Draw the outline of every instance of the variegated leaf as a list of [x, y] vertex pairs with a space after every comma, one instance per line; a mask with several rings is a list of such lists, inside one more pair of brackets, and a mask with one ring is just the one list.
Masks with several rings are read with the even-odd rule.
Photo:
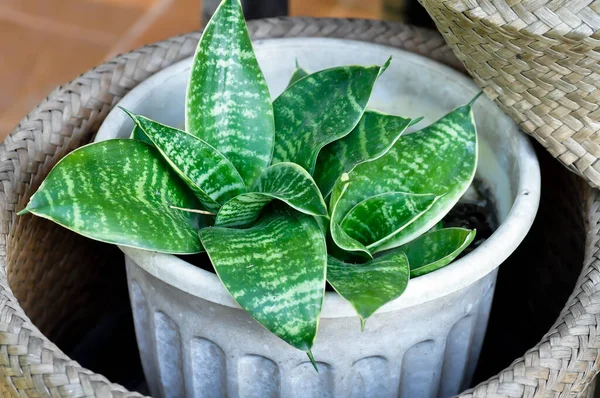
[[359, 203], [346, 214], [340, 223], [341, 228], [351, 237], [362, 243], [368, 249], [379, 246], [391, 237], [395, 236], [431, 208], [439, 197], [429, 194], [413, 194], [401, 192], [388, 192], [371, 197]]
[[144, 142], [153, 146], [154, 145], [151, 140], [147, 137], [141, 128], [136, 123], [132, 131], [131, 138], [137, 140]]
[[273, 163], [288, 161], [297, 163], [312, 174], [319, 151], [326, 145], [349, 134], [359, 122], [365, 110], [374, 84], [378, 76], [389, 64], [382, 67], [376, 66], [365, 67], [361, 66], [336, 67], [317, 72], [301, 79], [286, 89], [273, 103], [276, 130]]
[[270, 164], [275, 134], [272, 105], [270, 95], [262, 73], [254, 54], [239, 0], [223, 0], [221, 4], [206, 27], [195, 54], [187, 92], [186, 107], [186, 130], [214, 147], [232, 162], [242, 177], [247, 187], [251, 186], [266, 167]]
[[330, 200], [330, 232], [332, 243], [341, 249], [350, 252], [354, 255], [365, 256], [371, 258], [373, 257], [367, 247], [347, 234], [341, 227], [339, 223], [342, 221], [341, 212], [337, 211], [336, 206], [340, 203], [339, 198], [344, 195], [349, 185], [348, 182], [348, 174], [343, 174], [338, 181], [341, 183], [335, 185]]
[[363, 264], [353, 264], [345, 263], [331, 256], [328, 257], [327, 280], [334, 289], [355, 308], [361, 320], [361, 326], [364, 330], [365, 321], [382, 306], [388, 302], [400, 296], [406, 288], [409, 280], [409, 265], [406, 255], [400, 251], [380, 256]]
[[136, 116], [128, 112], [136, 124], [141, 128], [143, 132], [153, 143], [175, 171], [186, 183], [195, 194], [203, 205], [209, 210], [216, 211], [231, 198], [246, 192], [244, 182], [235, 168], [224, 155], [202, 140], [183, 131], [156, 122], [142, 116]]
[[336, 180], [345, 172], [350, 172], [356, 165], [379, 158], [389, 150], [409, 126], [413, 125], [422, 119], [410, 119], [367, 110], [363, 115], [358, 125], [346, 136], [324, 147], [320, 152], [317, 159], [314, 177], [323, 195], [326, 196], [330, 194]]
[[[336, 180], [345, 172], [349, 172], [358, 164], [375, 159], [383, 155], [397, 140], [407, 128], [419, 122], [423, 118], [411, 119], [366, 110], [358, 124], [348, 135], [325, 146], [318, 154], [314, 174], [314, 178], [325, 197], [330, 194]], [[300, 79], [310, 74], [296, 62], [296, 68], [290, 80], [288, 87]]]
[[443, 220], [441, 220], [433, 226], [428, 232], [431, 232], [439, 230], [444, 228], [444, 224]]
[[325, 291], [325, 277], [327, 261], [327, 250], [324, 236], [314, 218], [291, 209], [285, 209], [275, 212], [270, 212], [249, 229], [233, 229], [218, 227], [203, 228], [200, 232], [201, 240], [220, 279], [236, 301], [256, 319], [259, 323], [294, 347], [304, 351], [309, 351], [314, 343]]
[[257, 220], [264, 206], [274, 199], [280, 200], [298, 211], [310, 215], [328, 217], [327, 208], [319, 190], [311, 176], [301, 167], [293, 163], [284, 162], [273, 165], [266, 169], [256, 182], [253, 188], [253, 192], [243, 194], [230, 199], [219, 211], [214, 225], [230, 227], [245, 227]]
[[297, 60], [296, 61], [296, 68], [288, 84], [288, 88], [290, 86], [299, 80], [309, 75], [307, 71], [300, 67], [300, 66]]
[[89, 238], [115, 244], [168, 253], [187, 254], [196, 253], [202, 250], [197, 234], [198, 229], [203, 226], [203, 218], [196, 214], [179, 211], [172, 207], [195, 208], [201, 206], [192, 193], [169, 167], [154, 147], [139, 141], [127, 139], [103, 141], [79, 148], [62, 159], [51, 171], [38, 190], [31, 198], [25, 210], [20, 215], [29, 212], [52, 221]]
[[336, 222], [332, 220], [330, 223], [330, 231], [333, 242], [336, 245], [341, 249], [348, 252], [352, 252], [353, 255], [363, 256], [364, 257], [373, 258], [372, 254], [366, 246], [346, 233], [340, 225]]
[[341, 198], [338, 194], [342, 191], [334, 188], [331, 199], [333, 206], [339, 214], [333, 214], [332, 219], [341, 220], [357, 204], [373, 196], [389, 192], [407, 192], [417, 194], [432, 194], [440, 197], [428, 211], [405, 228], [379, 245], [370, 248], [371, 253], [393, 248], [410, 241], [432, 228], [454, 205], [469, 186], [474, 176], [477, 163], [477, 136], [470, 104], [458, 108], [423, 130], [401, 137], [386, 154], [376, 160], [358, 165], [349, 174], [350, 183], [338, 180], [335, 185], [347, 184], [347, 188]]
[[449, 264], [472, 242], [476, 234], [476, 230], [471, 230], [460, 228], [447, 228], [429, 232], [402, 246], [392, 251], [401, 251], [405, 253], [409, 261], [411, 277], [417, 277], [432, 272]]

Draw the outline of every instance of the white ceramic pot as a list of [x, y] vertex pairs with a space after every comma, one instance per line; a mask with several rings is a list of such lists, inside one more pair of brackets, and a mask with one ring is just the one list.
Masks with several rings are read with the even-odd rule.
[[[537, 210], [540, 191], [539, 167], [531, 146], [512, 121], [490, 101], [482, 97], [474, 107], [480, 140], [480, 161], [477, 174], [491, 189], [501, 224], [491, 238], [474, 251], [445, 268], [410, 281], [407, 290], [400, 298], [384, 306], [368, 321], [364, 333], [352, 307], [335, 293], [327, 293], [313, 354], [319, 363], [319, 374], [312, 369], [305, 354], [291, 347], [261, 327], [235, 303], [214, 274], [198, 268], [175, 256], [125, 248], [130, 295], [143, 365], [153, 395], [167, 397], [434, 397], [447, 397], [458, 392], [469, 383], [476, 365], [487, 323], [498, 267], [515, 249], [529, 230]], [[457, 106], [467, 103], [478, 91], [477, 87], [464, 75], [423, 57], [386, 46], [345, 40], [300, 38], [267, 40], [254, 43], [257, 56], [274, 98], [284, 89], [298, 59], [301, 65], [311, 71], [338, 65], [383, 63], [392, 54], [394, 61], [375, 86], [370, 107], [394, 114], [413, 117], [426, 116], [422, 126], [434, 121]], [[184, 100], [191, 59], [187, 59], [154, 75], [129, 93], [119, 105], [167, 124], [182, 127], [184, 118]], [[110, 113], [100, 130], [97, 140], [129, 136], [133, 125], [121, 111], [116, 109]]]

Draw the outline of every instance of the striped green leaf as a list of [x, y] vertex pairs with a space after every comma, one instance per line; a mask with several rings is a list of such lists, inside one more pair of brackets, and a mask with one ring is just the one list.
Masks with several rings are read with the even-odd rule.
[[297, 60], [296, 61], [296, 68], [288, 84], [288, 88], [290, 86], [299, 80], [309, 75], [307, 71], [300, 67], [300, 66]]
[[353, 252], [352, 254], [364, 257], [373, 258], [373, 257], [369, 249], [363, 244], [346, 233], [340, 225], [334, 221], [330, 221], [330, 231], [332, 239], [334, 244], [338, 246], [339, 248], [348, 252]]
[[252, 192], [239, 195], [228, 201], [218, 212], [215, 225], [230, 227], [242, 227], [250, 225], [257, 220], [264, 206], [274, 199], [282, 201], [296, 210], [309, 215], [328, 217], [326, 205], [316, 184], [308, 172], [294, 163], [282, 162], [267, 168], [255, 183]]
[[141, 127], [140, 127], [136, 124], [135, 123], [131, 136], [131, 138], [137, 140], [142, 141], [148, 144], [153, 145], [154, 145], [150, 139], [146, 136]]
[[439, 230], [444, 228], [444, 224], [443, 220], [441, 220], [431, 228], [428, 232], [431, 232]]
[[345, 263], [331, 256], [328, 257], [327, 280], [337, 293], [349, 302], [356, 310], [361, 320], [361, 326], [364, 330], [365, 321], [382, 306], [388, 302], [400, 296], [406, 288], [409, 280], [409, 265], [406, 255], [400, 251], [380, 256], [363, 264], [355, 264]]
[[246, 192], [244, 182], [235, 168], [224, 155], [202, 140], [185, 132], [159, 123], [142, 116], [136, 116], [128, 112], [136, 124], [158, 149], [170, 165], [196, 195], [206, 209], [216, 211], [231, 198]]
[[294, 347], [308, 352], [314, 343], [325, 291], [325, 278], [327, 262], [327, 254], [325, 238], [314, 218], [291, 209], [286, 209], [276, 212], [270, 212], [249, 229], [233, 229], [218, 227], [203, 228], [200, 232], [200, 238], [212, 262], [219, 277], [234, 299], [262, 325]]
[[344, 173], [339, 179], [339, 183], [334, 186], [330, 201], [330, 227], [331, 243], [348, 252], [354, 252], [351, 254], [373, 258], [367, 247], [346, 233], [339, 224], [343, 218], [341, 212], [337, 211], [337, 206], [340, 202], [339, 198], [344, 195], [349, 185], [348, 180], [349, 179], [348, 174]]
[[127, 139], [105, 141], [84, 146], [67, 155], [54, 167], [21, 214], [29, 212], [52, 221], [89, 238], [115, 244], [168, 253], [187, 254], [201, 252], [201, 246], [197, 234], [198, 229], [203, 226], [203, 218], [196, 214], [179, 211], [172, 207], [195, 208], [201, 206], [192, 193], [181, 181], [162, 158], [156, 149], [140, 141]]
[[357, 126], [346, 136], [324, 147], [318, 155], [314, 176], [316, 182], [324, 196], [329, 195], [336, 180], [345, 172], [349, 172], [359, 164], [377, 159], [386, 153], [395, 143], [408, 127], [423, 119], [410, 119], [381, 113], [374, 111], [366, 111]]
[[[386, 153], [407, 128], [419, 122], [423, 118], [413, 119], [384, 114], [376, 111], [366, 110], [358, 124], [348, 135], [327, 145], [319, 152], [314, 173], [314, 178], [325, 197], [330, 194], [336, 180], [345, 172], [350, 172], [357, 164], [376, 159]], [[310, 74], [296, 62], [296, 68], [290, 80], [288, 87], [297, 81]]]
[[326, 145], [349, 134], [359, 122], [366, 108], [375, 81], [388, 64], [381, 66], [358, 66], [336, 67], [317, 72], [300, 79], [285, 90], [273, 103], [276, 132], [272, 164], [287, 161], [297, 163], [312, 174], [319, 151]]
[[275, 132], [271, 99], [264, 77], [256, 59], [249, 36], [239, 0], [223, 0], [205, 29], [196, 52], [188, 85], [186, 104], [186, 131], [205, 141], [227, 157], [240, 173], [247, 187], [251, 186], [266, 167], [270, 164]]
[[429, 194], [413, 194], [401, 192], [388, 192], [366, 199], [359, 203], [346, 214], [340, 223], [341, 228], [351, 237], [359, 241], [369, 249], [380, 245], [391, 237], [395, 236], [430, 209], [440, 197]]
[[474, 176], [477, 163], [477, 139], [475, 125], [470, 104], [458, 108], [423, 130], [401, 137], [385, 155], [373, 161], [360, 164], [351, 171], [345, 182], [338, 178], [336, 185], [347, 185], [343, 195], [339, 195], [343, 189], [334, 189], [331, 196], [331, 202], [337, 213], [332, 213], [332, 220], [341, 220], [355, 206], [361, 202], [374, 196], [390, 192], [404, 192], [416, 194], [432, 194], [440, 197], [425, 213], [393, 236], [387, 238], [380, 244], [371, 246], [369, 250], [373, 253], [399, 246], [414, 239], [434, 226], [455, 204], [469, 186]]
[[449, 264], [472, 242], [476, 235], [476, 231], [460, 228], [446, 228], [427, 233], [406, 244], [392, 251], [401, 251], [405, 253], [408, 259], [410, 266], [410, 277], [416, 277], [429, 273], [441, 268]]

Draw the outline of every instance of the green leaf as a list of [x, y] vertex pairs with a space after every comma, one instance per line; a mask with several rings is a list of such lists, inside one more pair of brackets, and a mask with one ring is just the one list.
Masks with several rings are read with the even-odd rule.
[[203, 218], [197, 214], [179, 211], [171, 207], [198, 208], [199, 204], [192, 193], [169, 167], [155, 148], [136, 140], [125, 139], [104, 141], [82, 147], [70, 153], [54, 167], [21, 214], [28, 212], [47, 219], [89, 238], [115, 244], [168, 253], [185, 254], [197, 253], [202, 250], [196, 231], [203, 225]]
[[297, 210], [308, 215], [328, 217], [327, 208], [319, 190], [311, 176], [301, 167], [293, 163], [284, 162], [273, 165], [266, 169], [256, 182], [253, 188], [254, 192], [243, 194], [231, 199], [219, 210], [216, 220], [215, 225], [230, 227], [236, 226], [241, 227], [249, 225], [257, 220], [264, 206], [274, 199], [280, 200]]
[[300, 67], [300, 66], [297, 60], [296, 61], [296, 68], [288, 84], [288, 88], [290, 86], [299, 80], [309, 75], [307, 71]]
[[205, 29], [196, 52], [188, 86], [186, 104], [186, 131], [210, 144], [229, 159], [241, 175], [247, 187], [251, 186], [266, 167], [270, 164], [275, 133], [271, 99], [268, 88], [254, 54], [239, 0], [223, 0]]
[[360, 256], [373, 257], [367, 247], [346, 233], [339, 224], [342, 219], [340, 215], [341, 213], [337, 211], [337, 206], [340, 202], [339, 198], [343, 196], [349, 186], [347, 174], [343, 174], [339, 179], [340, 183], [335, 185], [331, 197], [330, 202], [331, 206], [330, 211], [330, 232], [333, 243], [340, 248], [348, 252], [355, 252], [352, 254], [357, 254]]
[[355, 308], [361, 320], [361, 325], [364, 330], [365, 321], [382, 306], [400, 296], [406, 288], [409, 280], [409, 265], [406, 255], [400, 251], [380, 256], [363, 264], [353, 264], [345, 263], [331, 256], [328, 257], [327, 280], [334, 289]]
[[334, 221], [330, 221], [330, 232], [334, 243], [340, 248], [348, 252], [356, 252], [351, 254], [370, 258], [374, 258], [371, 253], [367, 247], [346, 233], [340, 225]]
[[425, 234], [406, 244], [392, 251], [401, 251], [405, 253], [408, 259], [410, 266], [410, 274], [411, 278], [423, 275], [439, 269], [449, 264], [472, 242], [476, 235], [476, 231], [460, 228], [449, 228], [433, 231]]
[[316, 182], [324, 196], [329, 195], [336, 180], [345, 172], [349, 172], [359, 164], [377, 159], [386, 153], [402, 135], [407, 128], [421, 120], [422, 118], [412, 120], [407, 118], [385, 114], [374, 111], [366, 111], [357, 126], [346, 136], [324, 147], [318, 155], [314, 176]]
[[307, 76], [289, 87], [273, 102], [273, 106], [276, 130], [273, 163], [289, 161], [300, 165], [312, 174], [319, 151], [326, 145], [349, 134], [359, 122], [366, 108], [374, 83], [379, 75], [388, 65], [381, 66], [351, 66], [330, 68]]
[[153, 143], [146, 135], [143, 131], [142, 128], [135, 124], [131, 135], [131, 139], [133, 139], [141, 141], [151, 145], [155, 145]]
[[332, 219], [340, 220], [357, 204], [373, 196], [389, 192], [406, 192], [416, 194], [432, 194], [440, 197], [427, 212], [396, 234], [370, 249], [373, 254], [377, 252], [395, 247], [414, 239], [430, 229], [452, 208], [469, 186], [474, 176], [477, 163], [477, 136], [470, 104], [458, 108], [423, 130], [401, 137], [386, 154], [376, 160], [360, 164], [351, 171], [345, 181], [339, 178], [335, 185], [347, 185], [343, 196], [338, 195], [343, 191], [334, 187], [331, 197], [331, 205], [339, 214], [332, 213]]
[[444, 228], [444, 224], [443, 220], [441, 220], [431, 228], [428, 232], [431, 232], [443, 229]]
[[304, 351], [309, 351], [314, 341], [325, 292], [325, 278], [327, 259], [325, 238], [314, 218], [289, 209], [277, 212], [270, 212], [249, 229], [233, 229], [218, 227], [203, 228], [200, 232], [201, 240], [211, 260], [220, 279], [236, 301], [256, 319], [259, 323], [294, 347]]
[[401, 192], [388, 192], [371, 197], [359, 203], [347, 213], [340, 223], [341, 228], [351, 237], [359, 241], [369, 249], [380, 245], [388, 239], [396, 235], [431, 208], [439, 197], [429, 194], [413, 194]]
[[156, 122], [142, 116], [136, 116], [126, 111], [156, 147], [171, 166], [197, 196], [200, 201], [207, 209], [216, 211], [230, 199], [247, 191], [246, 190], [243, 180], [233, 165], [220, 153], [214, 148], [200, 139], [180, 130]]

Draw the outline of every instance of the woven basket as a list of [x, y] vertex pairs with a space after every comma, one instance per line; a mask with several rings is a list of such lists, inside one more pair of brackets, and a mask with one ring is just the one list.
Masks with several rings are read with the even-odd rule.
[[596, 0], [419, 0], [431, 15], [442, 34], [479, 86], [528, 133], [535, 137], [550, 153], [573, 171], [586, 177], [594, 187], [600, 187], [600, 64], [600, 2]]
[[[139, 395], [111, 382], [106, 378], [82, 367], [62, 352], [52, 340], [65, 347], [93, 326], [99, 314], [110, 312], [115, 304], [128, 305], [125, 289], [121, 254], [111, 246], [85, 239], [40, 218], [16, 215], [53, 166], [70, 151], [90, 141], [108, 112], [122, 96], [150, 75], [192, 54], [200, 37], [200, 33], [192, 33], [149, 46], [118, 57], [93, 69], [66, 85], [57, 89], [27, 116], [0, 146], [0, 205], [2, 221], [0, 229], [0, 393], [5, 396], [32, 397], [126, 397]], [[522, 323], [510, 312], [505, 330], [520, 329], [530, 323], [545, 325], [537, 320], [556, 300], [560, 306], [568, 301], [558, 319], [538, 344], [498, 375], [461, 396], [468, 397], [568, 397], [581, 395], [597, 372], [600, 343], [600, 263], [595, 256], [600, 244], [600, 195], [583, 187], [578, 178], [552, 163], [556, 170], [546, 174], [545, 195], [555, 195], [540, 208], [539, 240], [549, 243], [528, 268], [535, 278], [543, 278], [544, 283], [535, 289], [512, 283], [513, 289], [500, 289], [503, 271], [501, 267], [498, 289], [508, 293], [503, 302], [527, 300]], [[249, 23], [253, 38], [321, 36], [369, 41], [406, 49], [458, 68], [460, 64], [438, 34], [402, 25], [375, 21], [283, 18]], [[583, 270], [571, 296], [566, 300], [582, 264], [584, 247], [586, 252]], [[116, 367], [123, 363], [125, 354], [113, 349], [113, 361]], [[564, 290], [555, 287], [573, 279]], [[521, 266], [522, 277], [528, 271]]]

